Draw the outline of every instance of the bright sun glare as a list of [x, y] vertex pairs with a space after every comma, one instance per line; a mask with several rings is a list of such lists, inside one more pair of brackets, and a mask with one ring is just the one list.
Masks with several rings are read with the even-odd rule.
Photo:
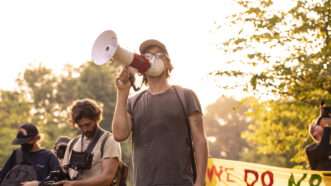
[[66, 63], [78, 66], [90, 59], [91, 49], [93, 43], [98, 34], [110, 28], [116, 32], [121, 46], [136, 53], [141, 41], [151, 38], [159, 39], [166, 44], [175, 67], [172, 75], [171, 82], [193, 89], [198, 94], [203, 107], [213, 102], [224, 93], [218, 88], [214, 80], [207, 74], [221, 67], [223, 59], [218, 52], [214, 43], [210, 41], [210, 32], [215, 22], [221, 22], [234, 10], [231, 1], [203, 0], [191, 1], [187, 0], [181, 1], [153, 1], [149, 0], [131, 1], [126, 0], [120, 1], [101, 0], [97, 1], [72, 1], [60, 0], [56, 1], [34, 0], [30, 1], [16, 0], [0, 1], [0, 21], [2, 25], [0, 37], [0, 56], [4, 65], [0, 74], [1, 78], [0, 89], [15, 89], [15, 78], [29, 65], [35, 65], [42, 64], [56, 71], [60, 71]]

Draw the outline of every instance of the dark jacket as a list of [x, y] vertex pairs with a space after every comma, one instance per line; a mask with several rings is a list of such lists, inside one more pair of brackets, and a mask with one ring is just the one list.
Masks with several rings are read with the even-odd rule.
[[[60, 165], [58, 160], [55, 155], [51, 152], [47, 150], [43, 149], [40, 150], [35, 152], [26, 152], [28, 153], [23, 152], [23, 157], [24, 161], [30, 164], [32, 164], [37, 174], [37, 179], [38, 181], [42, 181], [47, 177], [50, 172], [56, 170], [60, 170]], [[0, 173], [0, 183], [1, 183], [3, 179], [10, 170], [16, 165], [17, 165], [16, 158], [16, 151], [15, 149], [5, 164]]]

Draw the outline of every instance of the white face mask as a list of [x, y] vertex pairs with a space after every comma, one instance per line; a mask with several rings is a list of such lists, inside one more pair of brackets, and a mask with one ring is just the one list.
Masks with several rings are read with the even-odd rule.
[[146, 71], [146, 74], [150, 76], [155, 77], [160, 76], [163, 72], [165, 68], [163, 60], [158, 57], [152, 56], [150, 57], [146, 57], [149, 61], [151, 64], [150, 68]]

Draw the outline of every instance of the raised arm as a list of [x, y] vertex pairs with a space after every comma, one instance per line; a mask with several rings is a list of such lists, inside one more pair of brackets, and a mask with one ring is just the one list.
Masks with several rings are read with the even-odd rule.
[[129, 81], [130, 72], [129, 72], [128, 68], [124, 68], [119, 76], [116, 81], [117, 93], [116, 102], [112, 123], [112, 130], [114, 137], [115, 141], [122, 141], [128, 138], [131, 132], [132, 125], [131, 118], [130, 114], [127, 111], [127, 104], [129, 93], [129, 92], [131, 85]]

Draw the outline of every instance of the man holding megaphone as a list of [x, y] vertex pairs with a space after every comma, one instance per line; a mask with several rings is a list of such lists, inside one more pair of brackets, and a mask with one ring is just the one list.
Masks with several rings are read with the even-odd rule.
[[[168, 82], [168, 78], [173, 67], [170, 60], [167, 49], [164, 44], [157, 40], [146, 40], [140, 46], [140, 55], [141, 60], [130, 59], [129, 66], [124, 68], [118, 77], [116, 82], [117, 92], [117, 99], [112, 124], [112, 128], [115, 140], [122, 141], [128, 138], [132, 132], [134, 175], [134, 186], [170, 185], [193, 186], [200, 186], [204, 185], [207, 162], [207, 145], [202, 118], [202, 112], [198, 98], [192, 90], [170, 85]], [[132, 76], [130, 68], [135, 68], [143, 74], [147, 89], [129, 98], [129, 91], [131, 86], [130, 77]], [[144, 66], [144, 65], [146, 61], [149, 65]], [[120, 60], [117, 56], [115, 60]], [[131, 65], [134, 63], [139, 65]], [[142, 67], [146, 67], [142, 71]]]

